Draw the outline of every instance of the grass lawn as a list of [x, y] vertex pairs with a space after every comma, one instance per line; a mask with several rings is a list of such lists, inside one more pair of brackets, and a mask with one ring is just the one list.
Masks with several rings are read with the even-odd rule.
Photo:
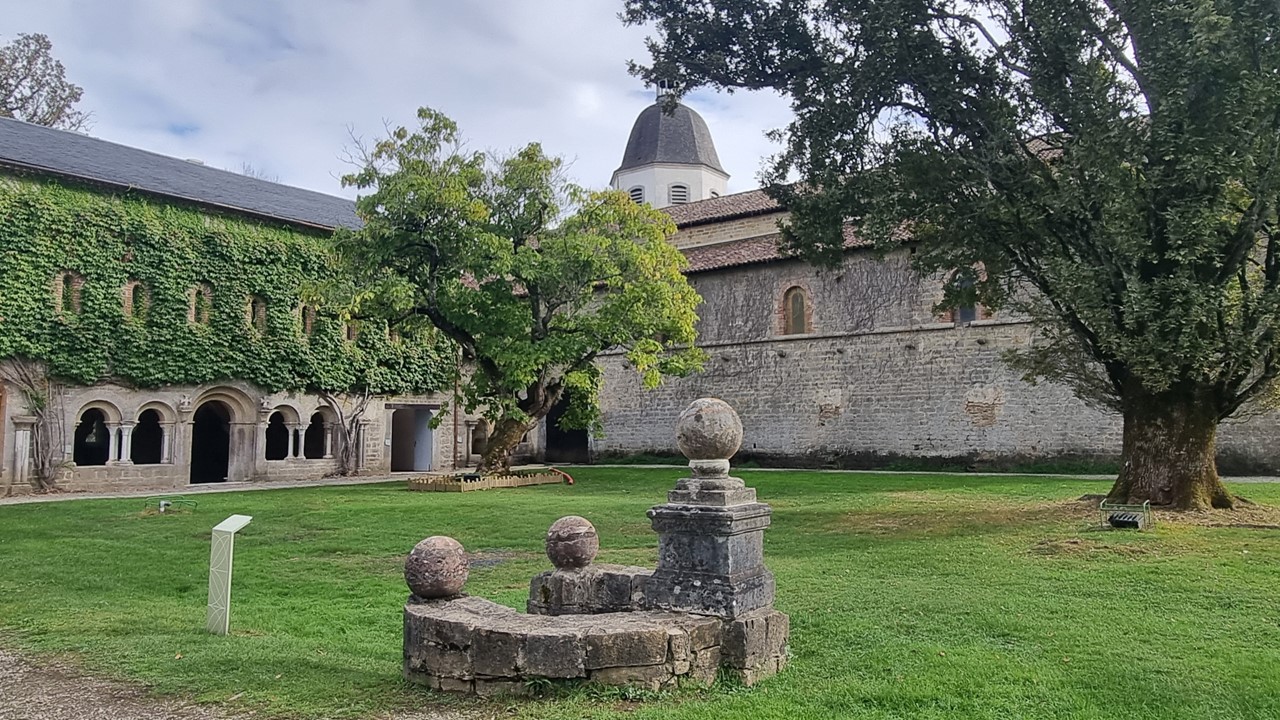
[[[1066, 501], [1107, 488], [1104, 483], [1002, 476], [925, 476], [790, 472], [740, 472], [776, 510], [766, 539], [767, 560], [778, 579], [778, 607], [792, 615], [792, 664], [782, 675], [757, 687], [682, 692], [634, 705], [580, 691], [555, 700], [496, 703], [443, 698], [400, 681], [402, 560], [417, 540], [436, 533], [454, 536], [476, 555], [468, 592], [522, 608], [530, 576], [550, 566], [541, 552], [545, 530], [559, 515], [582, 514], [594, 522], [601, 536], [600, 562], [653, 565], [656, 541], [644, 513], [682, 473], [678, 469], [580, 469], [578, 484], [460, 494], [411, 493], [394, 484], [203, 495], [194, 515], [142, 516], [140, 499], [0, 506], [0, 644], [42, 652], [70, 653], [88, 668], [210, 701], [297, 717], [363, 717], [407, 707], [473, 708], [482, 716], [538, 718], [952, 718], [1280, 718], [1280, 530], [1165, 523], [1149, 534], [1089, 530], [1090, 515]], [[255, 516], [237, 540], [231, 637], [219, 638], [203, 633], [210, 526], [233, 512]], [[1260, 503], [1280, 505], [1280, 485], [1240, 485], [1232, 489]]]

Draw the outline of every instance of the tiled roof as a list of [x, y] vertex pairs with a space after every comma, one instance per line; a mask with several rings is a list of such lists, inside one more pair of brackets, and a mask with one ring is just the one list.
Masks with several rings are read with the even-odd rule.
[[[767, 235], [706, 245], [681, 248], [689, 263], [685, 271], [690, 274], [714, 270], [781, 260], [787, 258], [779, 249], [781, 233]], [[846, 226], [844, 232], [844, 248], [849, 249], [871, 246], [869, 242], [856, 236], [852, 226]]]
[[347, 199], [270, 182], [66, 131], [52, 129], [7, 118], [0, 118], [0, 166], [134, 190], [277, 220], [327, 229], [360, 226], [353, 202]]
[[671, 217], [678, 227], [684, 227], [781, 211], [782, 207], [762, 190], [752, 190], [686, 204], [673, 205], [662, 209]]

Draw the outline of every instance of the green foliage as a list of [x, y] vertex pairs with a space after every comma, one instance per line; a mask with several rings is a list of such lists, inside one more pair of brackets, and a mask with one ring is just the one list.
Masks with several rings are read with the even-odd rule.
[[400, 323], [423, 317], [456, 342], [475, 367], [462, 390], [469, 411], [481, 408], [489, 417], [523, 423], [543, 417], [567, 389], [572, 405], [560, 424], [573, 427], [597, 427], [600, 376], [592, 361], [603, 351], [622, 351], [648, 387], [656, 387], [663, 375], [684, 375], [699, 368], [704, 354], [694, 348], [697, 296], [680, 272], [685, 258], [666, 239], [675, 229], [667, 215], [633, 203], [621, 192], [588, 192], [561, 179], [561, 160], [547, 157], [535, 143], [504, 159], [461, 151], [456, 124], [437, 112], [423, 108], [416, 131], [400, 128], [373, 148], [362, 171], [343, 179], [366, 193], [356, 203], [365, 224], [362, 230], [345, 234], [340, 245], [353, 281], [352, 312]]
[[[354, 342], [346, 342], [344, 324], [337, 314], [319, 312], [311, 335], [303, 333], [300, 309], [303, 289], [335, 273], [331, 238], [128, 196], [117, 197], [55, 184], [0, 178], [0, 357], [26, 357], [46, 361], [50, 375], [83, 385], [110, 378], [143, 388], [242, 379], [268, 390], [370, 390], [381, 393], [428, 391], [446, 387], [453, 377], [452, 349], [437, 333], [420, 333], [391, 342], [383, 324], [369, 323]], [[250, 299], [265, 301], [266, 331], [260, 333], [250, 318]], [[126, 313], [126, 286], [136, 280], [143, 289], [131, 293], [134, 311]], [[195, 293], [195, 322], [190, 321], [194, 291], [206, 286], [210, 294]]]
[[[1127, 409], [1161, 392], [1197, 403], [1223, 419], [1267, 388], [1280, 371], [1280, 160], [1280, 6], [1268, 0], [1141, 0], [1137, 2], [961, 0], [827, 0], [805, 3], [723, 0], [690, 7], [674, 0], [629, 0], [627, 20], [658, 23], [653, 67], [636, 69], [650, 79], [667, 78], [683, 91], [696, 85], [779, 90], [791, 97], [797, 119], [776, 136], [787, 144], [766, 174], [793, 213], [786, 238], [791, 247], [812, 260], [835, 263], [842, 254], [841, 226], [856, 217], [862, 233], [887, 245], [899, 243], [905, 226], [919, 244], [918, 267], [925, 271], [964, 270], [948, 287], [947, 304], [967, 299], [1028, 313], [1047, 331], [1025, 363], [1032, 375], [1072, 382], [1084, 398]], [[793, 172], [805, 182], [780, 185]]]

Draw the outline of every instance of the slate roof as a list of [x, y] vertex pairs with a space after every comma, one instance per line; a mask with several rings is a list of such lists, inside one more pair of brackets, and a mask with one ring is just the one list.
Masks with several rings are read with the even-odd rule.
[[[781, 233], [767, 235], [706, 245], [681, 248], [689, 263], [684, 272], [688, 274], [775, 261], [788, 258], [779, 249]], [[871, 246], [868, 241], [856, 235], [851, 225], [847, 225], [844, 230], [844, 248], [851, 249]]]
[[196, 203], [200, 205], [323, 229], [357, 227], [361, 224], [351, 200], [270, 182], [66, 131], [53, 129], [0, 117], [0, 165], [22, 171], [52, 175]]
[[653, 163], [666, 163], [696, 165], [705, 165], [727, 175], [720, 164], [708, 126], [700, 115], [685, 105], [677, 104], [669, 115], [664, 108], [665, 101], [661, 100], [643, 110], [637, 118], [631, 131], [621, 164], [615, 173]]
[[678, 227], [686, 227], [733, 219], [783, 211], [782, 207], [762, 190], [753, 190], [690, 203], [669, 206], [661, 209], [669, 214]]

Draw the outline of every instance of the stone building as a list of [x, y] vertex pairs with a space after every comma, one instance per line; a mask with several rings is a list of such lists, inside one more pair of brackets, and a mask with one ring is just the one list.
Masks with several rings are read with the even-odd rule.
[[[1032, 327], [1025, 321], [969, 306], [939, 312], [943, 278], [922, 278], [910, 269], [911, 245], [880, 257], [850, 237], [845, 262], [835, 270], [822, 270], [778, 254], [779, 224], [787, 213], [760, 190], [728, 195], [707, 191], [672, 201], [672, 183], [701, 187], [692, 177], [720, 181], [724, 176], [703, 119], [683, 105], [672, 115], [661, 114], [661, 101], [640, 113], [612, 185], [665, 208], [679, 227], [673, 241], [689, 258], [688, 278], [705, 302], [699, 307], [699, 343], [711, 356], [702, 373], [645, 392], [617, 355], [604, 358], [603, 437], [592, 439], [590, 451], [597, 459], [636, 453], [675, 454], [671, 425], [692, 399], [709, 396], [724, 399], [740, 413], [747, 433], [739, 456], [777, 463], [832, 464], [853, 467], [884, 466], [905, 458], [962, 463], [1118, 457], [1120, 449], [1120, 417], [1085, 405], [1064, 385], [1026, 383], [1000, 359], [1004, 351], [1037, 342]], [[1224, 471], [1273, 472], [1280, 470], [1275, 414], [1224, 423], [1219, 436], [1219, 465]], [[661, 167], [667, 175], [636, 173], [648, 167]], [[548, 454], [559, 453], [558, 439], [549, 438]], [[661, 159], [660, 165], [642, 165], [643, 159]]]
[[[143, 387], [109, 375], [94, 382], [58, 382], [49, 400], [61, 463], [59, 486], [67, 490], [180, 489], [194, 483], [319, 477], [336, 471], [334, 413], [316, 394], [267, 391], [244, 378], [228, 377], [206, 382]], [[327, 237], [337, 228], [358, 224], [352, 201], [268, 182], [79, 135], [0, 118], [0, 192], [11, 193], [26, 187], [61, 187], [110, 199], [139, 198], [162, 215], [167, 207], [195, 211], [208, 227], [231, 219], [250, 228], [273, 228], [283, 244], [264, 249], [256, 258], [227, 256], [219, 277], [234, 277], [297, 250], [292, 243]], [[129, 264], [149, 262], [129, 249], [96, 276], [36, 259], [27, 266], [49, 277], [35, 277], [7, 266], [0, 268], [0, 290], [15, 337], [35, 330], [39, 319], [63, 314], [69, 339], [79, 330], [69, 316], [92, 304], [101, 317], [121, 324], [111, 332], [124, 333], [153, 292], [188, 293], [188, 325], [209, 325], [210, 310], [222, 325], [265, 336], [269, 316], [287, 334], [311, 334], [316, 312], [296, 301], [297, 287], [267, 289], [293, 307], [273, 307], [257, 296], [227, 298], [214, 281], [196, 283], [187, 288], [149, 288], [133, 279], [113, 287], [114, 278], [130, 277]], [[373, 399], [364, 415], [356, 440], [358, 466], [369, 473], [452, 469], [474, 462], [472, 440], [478, 426], [475, 418], [449, 415], [450, 387], [427, 394]], [[15, 493], [30, 490], [32, 415], [18, 387], [5, 383], [0, 409], [4, 422], [0, 452], [0, 486]], [[30, 252], [32, 238], [0, 232], [0, 249], [8, 254]], [[156, 331], [181, 340], [191, 328], [167, 327]], [[169, 358], [179, 365], [201, 359], [179, 353]], [[521, 450], [528, 457], [536, 448], [528, 442]], [[33, 296], [28, 306], [10, 298]], [[446, 416], [433, 429], [431, 420], [442, 412]]]

